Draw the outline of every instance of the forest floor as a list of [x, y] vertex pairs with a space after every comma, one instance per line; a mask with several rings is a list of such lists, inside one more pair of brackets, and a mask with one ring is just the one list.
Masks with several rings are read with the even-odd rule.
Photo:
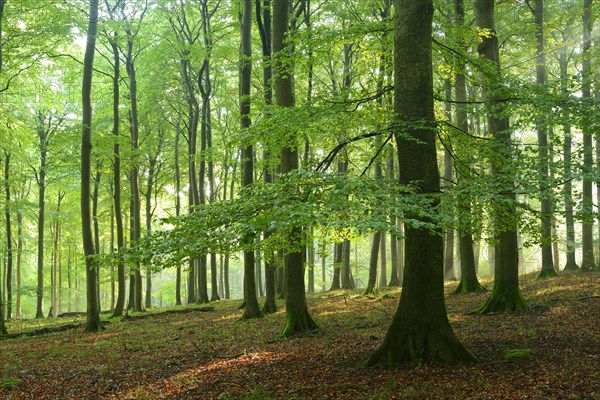
[[[530, 307], [526, 311], [478, 316], [468, 314], [484, 302], [486, 293], [446, 297], [449, 318], [458, 337], [479, 359], [479, 363], [459, 365], [430, 365], [425, 363], [393, 369], [382, 367], [365, 368], [361, 364], [381, 342], [398, 304], [399, 289], [380, 289], [377, 296], [366, 297], [357, 291], [334, 291], [309, 296], [309, 308], [320, 330], [286, 340], [278, 338], [284, 319], [283, 311], [255, 321], [240, 321], [239, 301], [223, 301], [213, 304], [214, 310], [206, 312], [163, 313], [153, 309], [151, 317], [111, 322], [102, 333], [88, 334], [81, 327], [58, 332], [0, 340], [0, 399], [7, 399], [381, 399], [600, 399], [600, 273], [573, 275], [539, 281], [528, 275], [522, 282], [523, 293]], [[35, 321], [8, 324], [11, 331], [33, 329]], [[445, 288], [448, 294], [457, 283], [448, 283]], [[63, 324], [78, 322], [66, 320]]]

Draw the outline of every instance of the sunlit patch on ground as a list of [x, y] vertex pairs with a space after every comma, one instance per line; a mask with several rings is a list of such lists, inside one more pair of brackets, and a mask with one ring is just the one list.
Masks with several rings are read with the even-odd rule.
[[209, 385], [217, 380], [222, 380], [233, 371], [242, 367], [258, 363], [268, 363], [285, 359], [286, 354], [282, 353], [264, 352], [256, 352], [247, 354], [233, 355], [221, 355], [222, 359], [217, 359], [203, 366], [190, 369], [158, 382], [123, 393], [117, 394], [113, 399], [131, 399], [146, 398], [161, 399], [175, 396], [179, 393], [197, 389], [203, 385]]

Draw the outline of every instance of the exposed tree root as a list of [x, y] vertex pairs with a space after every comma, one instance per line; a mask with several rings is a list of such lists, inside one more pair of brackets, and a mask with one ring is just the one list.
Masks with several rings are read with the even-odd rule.
[[483, 306], [473, 313], [480, 315], [495, 312], [501, 312], [520, 311], [526, 309], [527, 305], [520, 292], [518, 285], [514, 287], [501, 283], [496, 283], [491, 294]]
[[365, 362], [365, 366], [372, 366], [378, 364], [384, 364], [390, 366], [394, 366], [407, 363], [415, 363], [420, 361], [449, 363], [462, 362], [476, 362], [476, 357], [463, 346], [456, 338], [451, 329], [440, 329], [436, 332], [421, 333], [415, 329], [410, 331], [404, 330], [393, 336], [388, 335], [382, 344], [374, 354]]
[[557, 272], [554, 268], [548, 268], [546, 269], [542, 269], [537, 277], [537, 279], [544, 279], [557, 277], [559, 276]]
[[481, 285], [477, 279], [472, 280], [461, 280], [458, 285], [456, 289], [451, 292], [452, 295], [480, 292], [485, 292], [488, 290]]
[[286, 322], [284, 327], [279, 337], [288, 337], [296, 334], [308, 332], [309, 331], [318, 329], [318, 327], [308, 312], [307, 308], [305, 307], [304, 311], [299, 313], [288, 310], [286, 310]]

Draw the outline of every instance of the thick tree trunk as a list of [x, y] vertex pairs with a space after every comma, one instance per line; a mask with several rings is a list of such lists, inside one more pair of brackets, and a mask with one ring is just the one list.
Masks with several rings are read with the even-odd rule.
[[[405, 184], [417, 184], [419, 195], [430, 196], [440, 192], [440, 184], [437, 163], [434, 124], [432, 58], [432, 28], [433, 6], [432, 0], [395, 0], [395, 39], [395, 120], [404, 127], [408, 121], [416, 123], [396, 135], [399, 152], [400, 183]], [[367, 366], [380, 363], [391, 365], [421, 360], [452, 362], [474, 360], [474, 356], [458, 341], [449, 323], [445, 308], [443, 286], [443, 239], [441, 233], [407, 225], [405, 229], [406, 263], [405, 277], [399, 306], [382, 344], [366, 362]], [[416, 215], [406, 217], [424, 218]], [[406, 138], [407, 134], [415, 139]]]
[[[286, 322], [281, 334], [284, 337], [318, 328], [316, 324], [311, 317], [308, 311], [305, 293], [303, 256], [300, 251], [288, 250], [285, 255]], [[279, 107], [294, 107], [295, 103], [292, 77], [293, 73], [290, 69], [288, 53], [290, 44], [286, 42], [289, 30], [289, 18], [290, 4], [289, 0], [273, 0], [273, 48], [275, 72], [274, 85], [276, 102]], [[283, 174], [298, 169], [298, 150], [295, 137], [291, 139], [281, 151], [281, 169]], [[301, 240], [302, 228], [292, 228], [289, 234], [289, 240], [293, 243]]]
[[82, 136], [81, 159], [81, 205], [82, 233], [86, 272], [87, 316], [86, 331], [95, 332], [102, 328], [99, 312], [95, 267], [97, 268], [94, 258], [95, 252], [92, 234], [92, 226], [90, 204], [91, 157], [92, 117], [91, 95], [93, 67], [98, 18], [98, 0], [90, 0], [89, 24], [87, 34], [87, 41], [84, 59], [84, 67], [82, 85]]
[[504, 195], [504, 200], [493, 205], [494, 227], [496, 231], [496, 237], [494, 271], [494, 285], [491, 295], [483, 306], [478, 310], [480, 314], [505, 311], [520, 310], [526, 307], [525, 301], [520, 293], [519, 284], [517, 229], [516, 222], [513, 218], [516, 214], [515, 195], [513, 191], [514, 179], [511, 161], [513, 157], [511, 153], [511, 135], [508, 118], [503, 116], [503, 106], [499, 96], [492, 92], [490, 81], [495, 82], [500, 76], [500, 65], [498, 45], [498, 40], [495, 29], [494, 0], [475, 0], [475, 6], [476, 26], [491, 33], [482, 36], [478, 49], [481, 58], [490, 62], [493, 67], [494, 72], [485, 78], [484, 93], [488, 107], [488, 128], [490, 137], [494, 138], [496, 145], [494, 151], [495, 156], [492, 160], [492, 174], [499, 180], [509, 193]]

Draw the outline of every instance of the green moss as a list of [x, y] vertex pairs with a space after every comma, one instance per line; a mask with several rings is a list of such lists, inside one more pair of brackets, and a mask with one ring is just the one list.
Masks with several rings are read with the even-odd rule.
[[505, 353], [505, 359], [509, 361], [516, 360], [526, 360], [531, 359], [534, 353], [535, 352], [531, 349], [508, 349]]
[[14, 378], [1, 378], [0, 381], [0, 388], [9, 388], [18, 386], [22, 381], [20, 379]]

